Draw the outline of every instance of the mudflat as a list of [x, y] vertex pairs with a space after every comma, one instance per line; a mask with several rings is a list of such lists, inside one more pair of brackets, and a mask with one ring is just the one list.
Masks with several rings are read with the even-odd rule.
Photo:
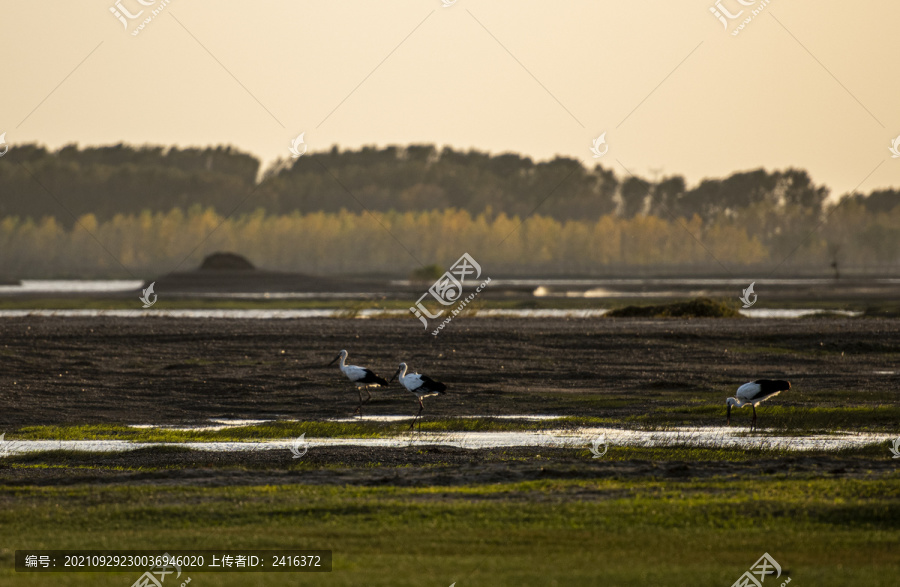
[[[172, 425], [208, 423], [210, 418], [318, 420], [351, 416], [359, 402], [356, 391], [335, 366], [325, 367], [342, 348], [350, 351], [349, 362], [371, 369], [389, 379], [401, 362], [448, 385], [447, 395], [426, 400], [426, 416], [546, 414], [623, 419], [697, 404], [722, 405], [722, 413], [707, 423], [722, 425], [725, 397], [741, 383], [759, 378], [789, 379], [794, 387], [767, 404], [810, 408], [883, 405], [900, 398], [900, 319], [516, 319], [477, 317], [457, 317], [438, 337], [423, 332], [415, 319], [279, 319], [257, 320], [141, 318], [9, 318], [0, 321], [0, 430], [11, 431], [24, 426], [103, 423]], [[416, 399], [395, 381], [388, 389], [372, 390], [373, 400], [363, 407], [365, 415], [416, 414]]]

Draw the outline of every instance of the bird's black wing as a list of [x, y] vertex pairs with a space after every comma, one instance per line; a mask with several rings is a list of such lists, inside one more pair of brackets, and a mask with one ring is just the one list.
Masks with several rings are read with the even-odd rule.
[[383, 386], [387, 386], [388, 382], [369, 369], [365, 369], [365, 376], [357, 382], [366, 384], [371, 385], [377, 384]]
[[435, 381], [429, 377], [422, 375], [420, 377], [423, 383], [421, 387], [429, 391], [440, 393], [442, 394], [445, 393], [446, 385], [440, 382]]
[[757, 380], [753, 382], [759, 385], [759, 391], [754, 396], [748, 399], [755, 401], [763, 399], [770, 396], [778, 394], [782, 391], [785, 391], [790, 388], [784, 386], [784, 382], [775, 380]]

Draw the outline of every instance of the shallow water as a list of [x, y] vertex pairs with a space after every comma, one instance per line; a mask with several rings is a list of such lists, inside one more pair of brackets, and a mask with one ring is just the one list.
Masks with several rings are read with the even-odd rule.
[[[113, 310], [91, 309], [70, 309], [0, 310], [0, 318], [37, 317], [105, 317], [128, 318], [159, 317], [208, 319], [290, 319], [347, 317], [347, 311], [338, 309], [151, 309], [123, 309]], [[477, 311], [476, 317], [547, 318], [590, 318], [603, 316], [609, 311], [605, 309], [486, 309]], [[751, 309], [740, 311], [744, 315], [751, 318], [796, 318], [826, 312], [818, 309]], [[353, 316], [359, 319], [391, 316], [404, 317], [413, 315], [407, 310], [362, 309]], [[860, 312], [847, 312], [841, 311], [836, 313], [856, 317]]]
[[142, 287], [144, 281], [138, 280], [22, 280], [18, 285], [0, 285], [0, 293], [104, 293], [136, 291]]
[[[617, 446], [660, 447], [697, 447], [782, 449], [792, 451], [824, 450], [828, 451], [865, 446], [891, 440], [889, 436], [882, 434], [862, 434], [843, 432], [805, 436], [786, 436], [764, 432], [749, 433], [746, 428], [728, 427], [697, 428], [687, 427], [658, 431], [630, 430], [596, 427], [577, 430], [552, 429], [540, 432], [525, 431], [445, 433], [413, 432], [390, 438], [325, 438], [305, 437], [305, 443], [309, 448], [350, 446], [392, 448], [437, 444], [469, 449], [516, 447], [547, 447], [580, 449], [589, 448], [598, 440], [598, 448], [606, 446], [612, 453]], [[113, 440], [59, 441], [50, 440], [32, 441], [18, 441], [10, 438], [0, 449], [12, 454], [51, 450], [74, 450], [96, 452], [122, 451], [161, 445], [172, 445], [207, 451], [237, 451], [290, 450], [294, 445], [295, 439], [284, 439], [256, 442], [216, 442], [144, 443]], [[401, 420], [408, 420], [409, 416], [393, 416]]]

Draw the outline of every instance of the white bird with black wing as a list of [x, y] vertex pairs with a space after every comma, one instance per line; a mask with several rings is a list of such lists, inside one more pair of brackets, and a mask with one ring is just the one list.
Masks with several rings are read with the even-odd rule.
[[407, 363], [400, 363], [398, 370], [394, 375], [390, 381], [392, 382], [395, 378], [399, 378], [400, 383], [409, 391], [416, 395], [420, 408], [410, 427], [412, 429], [424, 409], [422, 400], [427, 397], [445, 394], [446, 385], [440, 382], [435, 381], [427, 376], [416, 373], [407, 374]]
[[745, 407], [749, 404], [753, 409], [753, 415], [751, 425], [751, 431], [755, 429], [756, 425], [757, 417], [755, 408], [762, 402], [778, 394], [782, 391], [786, 391], [791, 389], [790, 382], [782, 380], [775, 380], [762, 379], [751, 382], [745, 383], [738, 388], [734, 397], [727, 398], [726, 402], [727, 408], [727, 416], [726, 423], [730, 426], [730, 417], [732, 407]]
[[369, 369], [353, 365], [347, 365], [346, 360], [349, 353], [345, 350], [341, 350], [339, 355], [329, 363], [329, 366], [340, 360], [339, 367], [341, 371], [356, 387], [359, 394], [360, 403], [355, 412], [361, 413], [361, 408], [363, 404], [362, 391], [364, 389], [368, 396], [366, 402], [370, 401], [372, 396], [368, 388], [371, 386], [378, 387], [387, 386], [388, 382]]

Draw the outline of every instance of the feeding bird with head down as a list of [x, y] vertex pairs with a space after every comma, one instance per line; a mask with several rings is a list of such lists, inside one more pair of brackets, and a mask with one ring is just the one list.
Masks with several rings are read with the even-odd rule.
[[756, 407], [762, 402], [778, 394], [782, 391], [786, 391], [791, 389], [790, 382], [782, 380], [775, 380], [762, 379], [751, 382], [745, 383], [738, 388], [734, 397], [730, 397], [726, 399], [727, 411], [726, 423], [730, 426], [730, 417], [732, 407], [745, 407], [748, 405], [753, 408], [753, 415], [751, 425], [751, 431], [755, 429], [757, 420]]
[[363, 404], [362, 391], [364, 389], [368, 396], [366, 403], [371, 399], [370, 386], [379, 387], [386, 387], [388, 382], [369, 369], [353, 365], [347, 365], [346, 360], [349, 353], [345, 350], [341, 350], [338, 356], [328, 364], [329, 366], [340, 360], [339, 367], [341, 371], [356, 387], [359, 394], [360, 403], [356, 410], [357, 413], [361, 413], [361, 408]]
[[407, 363], [400, 363], [397, 371], [391, 379], [390, 382], [399, 377], [400, 382], [405, 388], [416, 396], [421, 408], [410, 426], [411, 431], [424, 409], [422, 400], [427, 397], [445, 394], [446, 385], [440, 382], [435, 381], [427, 376], [416, 373], [407, 374]]

